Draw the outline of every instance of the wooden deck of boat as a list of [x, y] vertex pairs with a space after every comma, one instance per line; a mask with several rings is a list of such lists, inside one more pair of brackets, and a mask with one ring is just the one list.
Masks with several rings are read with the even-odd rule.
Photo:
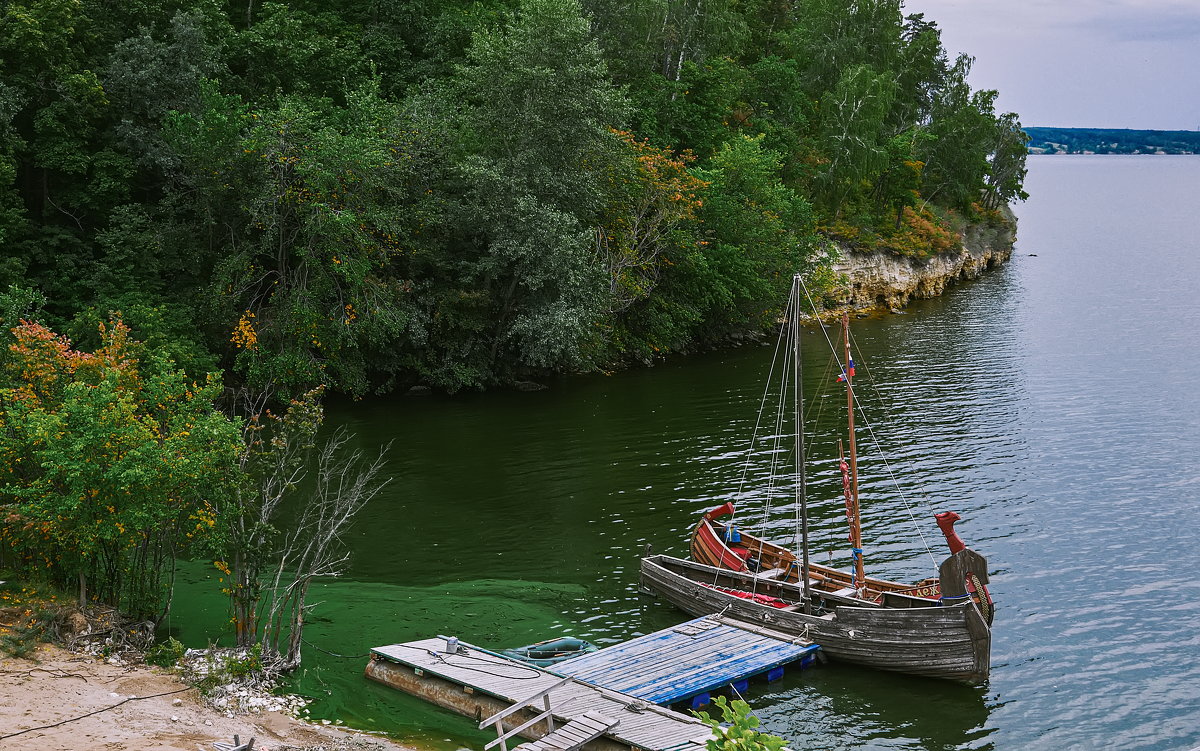
[[562, 662], [553, 668], [556, 672], [657, 704], [667, 705], [728, 686], [797, 661], [806, 664], [813, 660], [820, 647], [810, 642], [725, 618], [709, 616], [700, 618]]
[[[480, 717], [492, 714], [499, 706], [517, 704], [561, 681], [562, 677], [548, 670], [531, 666], [465, 643], [453, 654], [445, 652], [446, 642], [442, 637], [374, 648], [367, 675], [386, 684], [467, 715]], [[552, 691], [551, 701], [555, 718], [565, 724], [591, 711], [618, 720], [618, 724], [598, 741], [609, 741], [607, 748], [642, 749], [646, 751], [703, 751], [711, 732], [707, 725], [695, 718], [638, 700], [634, 697], [579, 681], [574, 681]], [[384, 661], [411, 669], [398, 673], [383, 667]], [[588, 748], [605, 748], [605, 744], [594, 741]], [[546, 731], [535, 728], [532, 737], [541, 737]]]

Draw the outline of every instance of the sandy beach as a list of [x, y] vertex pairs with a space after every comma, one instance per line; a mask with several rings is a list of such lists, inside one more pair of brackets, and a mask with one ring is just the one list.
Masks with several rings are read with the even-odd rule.
[[0, 658], [0, 749], [7, 751], [69, 751], [155, 749], [166, 751], [215, 751], [214, 742], [232, 742], [236, 733], [243, 743], [255, 737], [255, 751], [310, 750], [414, 751], [386, 739], [330, 726], [314, 725], [275, 711], [230, 717], [201, 703], [196, 690], [188, 687], [174, 675], [156, 667], [111, 665], [97, 658], [72, 653], [51, 645], [41, 645], [32, 659]]

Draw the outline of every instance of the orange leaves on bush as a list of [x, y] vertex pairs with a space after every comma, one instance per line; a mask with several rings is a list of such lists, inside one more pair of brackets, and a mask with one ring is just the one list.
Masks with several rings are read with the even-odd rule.
[[240, 349], [245, 350], [252, 351], [256, 349], [258, 345], [258, 336], [253, 323], [255, 316], [251, 311], [247, 310], [240, 318], [231, 336], [231, 342]]
[[670, 149], [662, 149], [651, 145], [647, 139], [637, 139], [633, 133], [614, 129], [613, 133], [630, 149], [637, 163], [637, 177], [643, 188], [652, 192], [655, 199], [677, 205], [678, 218], [690, 218], [703, 203], [698, 194], [707, 186], [706, 182], [694, 176], [689, 170], [689, 166], [696, 158], [689, 150], [676, 155]]
[[41, 323], [23, 321], [11, 330], [15, 340], [9, 347], [11, 357], [8, 366], [15, 371], [13, 380], [21, 385], [12, 392], [13, 398], [39, 400], [70, 382], [78, 380], [94, 384], [108, 373], [116, 371], [122, 385], [127, 386], [137, 381], [136, 361], [129, 329], [119, 318], [99, 325], [103, 345], [92, 353], [73, 350], [69, 338], [56, 334]]

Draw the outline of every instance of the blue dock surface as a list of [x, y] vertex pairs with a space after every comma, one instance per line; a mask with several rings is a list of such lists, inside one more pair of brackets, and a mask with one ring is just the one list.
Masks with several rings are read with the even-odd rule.
[[815, 660], [819, 645], [719, 617], [706, 616], [559, 663], [552, 668], [554, 672], [642, 699], [655, 704], [668, 705], [728, 686], [742, 684], [751, 677], [761, 674], [782, 674], [781, 666], [799, 661], [802, 667]]

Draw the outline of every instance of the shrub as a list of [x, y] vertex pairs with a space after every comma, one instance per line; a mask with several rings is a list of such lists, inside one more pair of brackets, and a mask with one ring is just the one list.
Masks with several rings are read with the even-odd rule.
[[42, 609], [24, 611], [12, 625], [6, 625], [0, 632], [0, 653], [19, 658], [27, 657], [35, 651], [38, 643], [44, 640], [47, 634], [47, 626], [53, 619], [54, 615], [49, 611]]
[[173, 637], [169, 637], [166, 641], [158, 643], [149, 649], [146, 653], [145, 659], [147, 663], [167, 668], [172, 667], [184, 656], [185, 650], [184, 645]]
[[708, 740], [706, 745], [708, 751], [781, 751], [787, 742], [782, 738], [756, 730], [761, 721], [752, 713], [748, 704], [740, 700], [729, 701], [724, 697], [718, 697], [714, 703], [721, 710], [722, 718], [718, 721], [705, 712], [697, 712], [697, 716], [705, 722], [713, 729], [714, 737]]

